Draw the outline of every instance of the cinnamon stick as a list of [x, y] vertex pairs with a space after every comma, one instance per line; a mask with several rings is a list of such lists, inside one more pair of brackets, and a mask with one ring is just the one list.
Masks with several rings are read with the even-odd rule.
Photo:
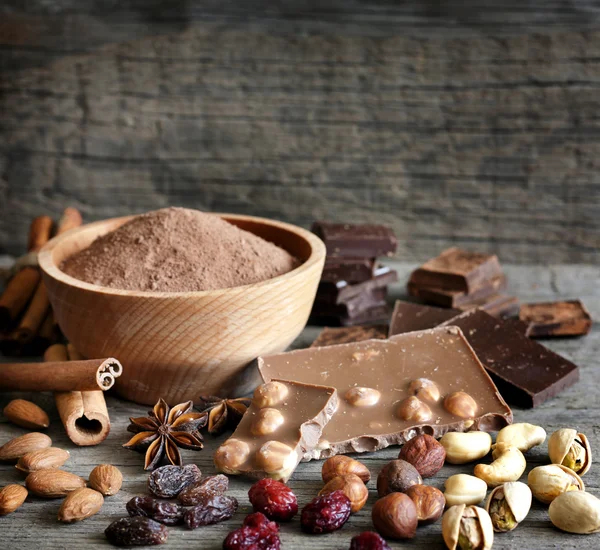
[[38, 216], [32, 221], [29, 232], [27, 250], [35, 252], [39, 251], [49, 240], [52, 232], [53, 220], [49, 216], [43, 215], [45, 216]]
[[[39, 329], [50, 307], [50, 305], [45, 288], [42, 281], [40, 281], [33, 297], [15, 332], [14, 337], [23, 345], [31, 342]], [[77, 209], [68, 206], [64, 211], [62, 216], [58, 224], [56, 234], [61, 234], [80, 225], [82, 221], [81, 215]]]
[[31, 267], [26, 267], [12, 277], [0, 299], [0, 332], [4, 332], [12, 326], [34, 293], [40, 280], [40, 274], [38, 269]]
[[[114, 385], [115, 379], [122, 374], [122, 365], [114, 358], [98, 359], [82, 360], [70, 362], [62, 359], [58, 361], [48, 361], [44, 363], [32, 363], [0, 364], [0, 390], [7, 391], [73, 391], [108, 390]], [[52, 358], [56, 351], [54, 347], [62, 345], [56, 344], [47, 349], [44, 358]]]
[[[71, 391], [67, 392], [54, 392], [57, 410], [67, 434], [73, 443], [80, 446], [90, 446], [99, 444], [107, 437], [110, 431], [110, 421], [103, 391]], [[62, 356], [64, 346], [55, 346], [61, 355], [58, 360], [67, 356], [72, 361], [78, 361], [84, 359], [70, 343]], [[56, 353], [52, 352], [48, 354], [53, 361]]]
[[64, 211], [62, 216], [59, 221], [57, 229], [56, 235], [59, 235], [63, 233], [81, 225], [82, 223], [82, 217], [79, 211], [72, 207], [67, 207]]
[[14, 338], [23, 345], [31, 342], [38, 331], [50, 308], [50, 304], [47, 295], [46, 289], [42, 281], [40, 281], [33, 297], [18, 326], [14, 332]]

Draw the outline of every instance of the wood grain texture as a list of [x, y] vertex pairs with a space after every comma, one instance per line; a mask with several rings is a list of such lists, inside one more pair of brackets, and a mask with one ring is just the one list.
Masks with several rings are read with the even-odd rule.
[[[103, 532], [110, 522], [125, 515], [125, 503], [135, 495], [146, 494], [147, 474], [142, 471], [143, 456], [120, 447], [130, 436], [126, 431], [129, 416], [143, 416], [147, 408], [109, 397], [107, 401], [111, 417], [112, 429], [108, 439], [98, 447], [76, 448], [66, 437], [54, 408], [52, 394], [19, 394], [41, 405], [51, 415], [51, 425], [48, 431], [55, 445], [69, 450], [72, 456], [63, 468], [86, 478], [97, 464], [107, 462], [118, 466], [124, 474], [123, 490], [115, 496], [106, 498], [103, 508], [98, 515], [71, 526], [60, 525], [55, 518], [61, 501], [46, 501], [32, 497], [13, 515], [0, 518], [0, 529], [14, 550], [28, 549], [33, 547], [70, 549], [91, 548], [108, 548]], [[589, 335], [580, 339], [548, 341], [548, 346], [576, 362], [581, 368], [581, 382], [535, 410], [514, 410], [516, 420], [542, 425], [549, 433], [561, 427], [575, 427], [588, 436], [594, 452], [600, 450], [600, 405], [596, 390], [600, 382], [600, 332], [596, 326]], [[600, 318], [600, 273], [595, 266], [521, 267], [507, 265], [509, 288], [525, 302], [578, 296], [582, 298], [594, 318]], [[541, 549], [594, 550], [600, 545], [600, 534], [585, 536], [568, 535], [552, 528], [545, 507], [535, 502], [529, 516], [514, 532], [496, 535], [493, 549], [504, 550], [537, 548]], [[240, 500], [240, 508], [231, 521], [190, 532], [180, 528], [170, 528], [168, 548], [218, 550], [227, 532], [240, 525], [245, 515], [252, 510], [246, 497], [251, 481], [231, 477], [231, 494]], [[364, 510], [353, 516], [342, 530], [330, 535], [317, 537], [301, 533], [298, 519], [282, 526], [283, 548], [294, 550], [310, 547], [334, 550], [348, 547], [351, 536], [371, 528], [370, 511], [376, 497], [375, 483], [371, 480], [369, 500]], [[315, 496], [322, 486], [320, 479], [321, 461], [300, 464], [290, 482], [302, 506]], [[213, 473], [212, 453], [225, 436], [218, 438], [207, 437], [205, 450], [199, 453], [183, 451], [184, 461], [198, 464], [205, 474]], [[409, 543], [411, 548], [427, 549], [443, 547], [439, 523], [419, 529], [416, 538]], [[398, 447], [360, 456], [375, 477], [386, 462], [397, 457]], [[429, 483], [441, 489], [447, 476], [460, 472], [472, 473], [473, 465], [456, 466], [446, 465]], [[393, 264], [400, 272], [400, 282], [392, 289], [390, 300], [403, 296], [405, 283], [416, 264]], [[600, 497], [600, 468], [595, 463], [584, 477], [587, 490]], [[532, 467], [547, 463], [547, 444], [528, 452], [527, 473]], [[23, 480], [12, 465], [0, 464], [0, 485]], [[0, 443], [25, 431], [8, 423], [3, 417], [0, 424]], [[297, 348], [308, 346], [320, 331], [318, 327], [308, 327], [294, 344]], [[0, 408], [16, 395], [0, 393]], [[390, 543], [393, 549], [405, 548], [408, 543]]]
[[[325, 259], [325, 246], [315, 235], [298, 227], [254, 217], [224, 216], [229, 222], [279, 245], [302, 262], [296, 269], [272, 279], [238, 287], [198, 292], [148, 292], [112, 289], [86, 283], [68, 276], [58, 268], [64, 259], [88, 246], [94, 239], [119, 227], [131, 219], [127, 216], [87, 225], [56, 238], [41, 251], [39, 261], [45, 286], [57, 321], [66, 337], [84, 357], [105, 357], [108, 349], [125, 366], [116, 388], [121, 397], [152, 406], [161, 396], [169, 402], [193, 399], [200, 394], [217, 395], [238, 391], [237, 375], [242, 375], [243, 367], [259, 355], [282, 351], [296, 338], [306, 324], [314, 299]], [[62, 389], [96, 389], [71, 387]]]
[[326, 2], [152, 1], [131, 0], [109, 8], [102, 2], [34, 1], [26, 14], [16, 0], [4, 3], [0, 33], [0, 249], [20, 254], [31, 216], [59, 211], [67, 200], [81, 209], [87, 220], [144, 211], [172, 204], [213, 210], [264, 215], [307, 226], [316, 218], [389, 223], [399, 235], [399, 258], [425, 260], [451, 244], [498, 252], [506, 262], [599, 262], [600, 228], [598, 89], [600, 78], [600, 16], [594, 2], [470, 2], [452, 3], [331, 0]]

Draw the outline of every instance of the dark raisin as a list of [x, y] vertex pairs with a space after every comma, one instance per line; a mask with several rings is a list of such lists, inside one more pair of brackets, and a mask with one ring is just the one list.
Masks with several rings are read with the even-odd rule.
[[187, 527], [191, 529], [220, 522], [228, 519], [232, 517], [238, 507], [238, 500], [232, 497], [221, 495], [213, 495], [212, 497], [192, 508], [186, 510], [184, 514], [184, 522]]
[[317, 497], [304, 507], [301, 514], [301, 523], [302, 529], [306, 532], [315, 534], [328, 533], [341, 528], [349, 518], [351, 510], [351, 503], [348, 497], [341, 490], [337, 490], [331, 493]]
[[151, 473], [148, 479], [149, 490], [156, 496], [162, 498], [174, 498], [186, 487], [201, 480], [201, 471], [195, 464], [190, 465], [180, 466], [169, 465], [158, 468]]
[[206, 477], [202, 480], [187, 487], [179, 493], [178, 498], [179, 502], [185, 506], [191, 506], [196, 505], [204, 501], [211, 496], [219, 494], [223, 494], [228, 490], [229, 480], [225, 475], [219, 474], [218, 475]]
[[281, 546], [280, 540], [278, 535], [279, 529], [278, 525], [274, 522], [268, 520], [266, 516], [260, 512], [256, 512], [247, 516], [242, 527], [230, 533], [226, 538], [223, 544], [223, 550], [279, 550]]
[[263, 513], [270, 519], [278, 521], [290, 521], [298, 511], [298, 505], [296, 496], [288, 486], [281, 482], [269, 478], [265, 478], [255, 483], [250, 489], [248, 493], [250, 501], [255, 511]]
[[167, 540], [168, 534], [167, 528], [159, 523], [148, 518], [139, 516], [123, 518], [112, 523], [105, 529], [105, 535], [109, 542], [116, 546], [142, 546], [163, 544]]
[[184, 510], [180, 505], [176, 503], [157, 500], [151, 497], [141, 496], [136, 496], [127, 503], [126, 508], [130, 516], [142, 516], [150, 518], [166, 525], [174, 525], [182, 523]]
[[391, 550], [388, 544], [378, 533], [371, 531], [365, 531], [352, 538], [349, 550]]

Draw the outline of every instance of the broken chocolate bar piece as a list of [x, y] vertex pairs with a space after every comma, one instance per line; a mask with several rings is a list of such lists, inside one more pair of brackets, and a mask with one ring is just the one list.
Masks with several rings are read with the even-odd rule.
[[356, 325], [377, 323], [384, 322], [388, 323], [390, 318], [391, 311], [387, 303], [380, 305], [374, 306], [365, 310], [353, 317], [344, 316], [339, 318], [339, 324], [342, 326], [352, 326]]
[[479, 300], [467, 305], [463, 305], [456, 308], [463, 311], [467, 311], [477, 308], [481, 309], [493, 316], [498, 317], [516, 317], [519, 313], [520, 307], [520, 303], [517, 297], [502, 294], [498, 294], [483, 300]]
[[365, 224], [347, 224], [320, 222], [315, 222], [311, 228], [312, 232], [322, 239], [326, 246], [327, 256], [356, 257], [372, 258], [380, 256], [390, 256], [396, 251], [397, 245], [396, 237], [391, 229], [383, 225]]
[[256, 389], [250, 405], [232, 436], [217, 449], [214, 456], [214, 461], [218, 471], [232, 475], [245, 475], [258, 478], [268, 477], [285, 482], [289, 479], [304, 454], [312, 451], [318, 443], [324, 426], [328, 423], [338, 406], [338, 398], [336, 390], [332, 387], [315, 385], [280, 379], [273, 379]]
[[458, 309], [447, 309], [397, 300], [395, 304], [390, 325], [389, 336], [410, 332], [429, 329], [436, 327], [445, 321], [461, 313]]
[[374, 271], [373, 279], [357, 284], [349, 284], [345, 281], [332, 282], [322, 281], [319, 285], [317, 294], [320, 301], [336, 304], [344, 303], [353, 298], [361, 294], [379, 289], [384, 288], [398, 280], [397, 272], [389, 267], [380, 265]]
[[265, 381], [279, 378], [283, 375], [305, 383], [330, 385], [338, 389], [339, 401], [337, 412], [325, 427], [319, 445], [305, 454], [305, 459], [325, 458], [340, 453], [374, 451], [391, 445], [403, 443], [421, 432], [438, 437], [449, 431], [481, 430], [492, 431], [499, 430], [512, 421], [513, 415], [459, 329], [454, 326], [392, 336], [389, 340], [374, 340], [324, 347], [316, 347], [258, 358], [259, 372]]
[[459, 291], [471, 293], [487, 285], [489, 281], [503, 275], [497, 256], [473, 252], [455, 248], [450, 248], [441, 253], [438, 257], [429, 260], [411, 274], [409, 285], [416, 287], [434, 287], [442, 289]]
[[483, 364], [496, 383], [503, 397], [509, 402], [524, 407], [535, 407], [572, 385], [579, 379], [579, 370], [576, 365], [535, 341], [530, 339], [512, 324], [491, 316], [480, 309], [466, 312], [445, 322], [442, 326], [456, 326], [460, 328]]
[[338, 304], [322, 301], [318, 293], [312, 309], [312, 314], [318, 316], [343, 316], [354, 317], [370, 308], [386, 304], [387, 291], [387, 287], [383, 287], [364, 292], [348, 299]]
[[531, 325], [530, 337], [567, 336], [574, 336], [585, 335], [590, 331], [592, 324], [591, 316], [580, 300], [562, 301], [538, 303], [522, 304], [518, 318]]
[[418, 286], [413, 283], [409, 282], [407, 288], [410, 295], [414, 296], [427, 303], [449, 308], [456, 308], [470, 304], [475, 301], [489, 298], [506, 288], [506, 276], [500, 276], [486, 282], [485, 285], [471, 293], [463, 292], [465, 291], [448, 290], [441, 288], [422, 286]]
[[332, 257], [327, 257], [325, 263], [321, 278], [321, 280], [335, 283], [339, 281], [345, 281], [349, 284], [354, 284], [366, 281], [372, 278], [374, 274], [375, 262], [375, 258], [354, 258]]
[[325, 327], [319, 334], [310, 347], [321, 347], [353, 342], [357, 342], [372, 339], [386, 339], [388, 335], [388, 325], [367, 325], [363, 326], [343, 327], [331, 328], [333, 327]]

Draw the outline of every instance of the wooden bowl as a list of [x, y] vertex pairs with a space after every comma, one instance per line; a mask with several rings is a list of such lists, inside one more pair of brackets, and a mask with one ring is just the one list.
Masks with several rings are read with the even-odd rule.
[[202, 394], [229, 395], [236, 391], [236, 377], [248, 363], [260, 355], [282, 351], [297, 337], [306, 324], [314, 299], [325, 259], [325, 246], [315, 235], [301, 228], [281, 222], [250, 216], [222, 214], [223, 219], [280, 246], [302, 261], [300, 266], [288, 273], [259, 283], [218, 290], [175, 293], [120, 290], [93, 285], [67, 275], [58, 268], [64, 259], [90, 245], [94, 240], [127, 222], [132, 216], [96, 222], [70, 231], [51, 240], [39, 253], [39, 262], [56, 319], [64, 334], [80, 353], [89, 358], [114, 356], [122, 362], [124, 370], [115, 387], [122, 397], [142, 404], [153, 404], [161, 397], [171, 404], [197, 398]]

